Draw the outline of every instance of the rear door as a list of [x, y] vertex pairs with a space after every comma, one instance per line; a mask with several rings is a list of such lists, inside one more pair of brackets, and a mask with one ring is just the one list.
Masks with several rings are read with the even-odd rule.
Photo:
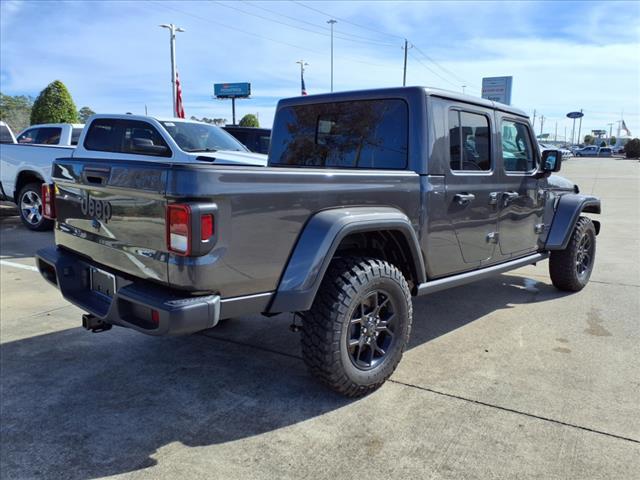
[[445, 175], [447, 215], [455, 232], [461, 253], [462, 262], [456, 270], [466, 270], [476, 268], [492, 258], [497, 240], [497, 208], [493, 194], [497, 189], [494, 147], [491, 140], [493, 128], [493, 114], [489, 109], [462, 104], [451, 104], [448, 113], [449, 167]]
[[502, 161], [501, 176], [501, 188], [499, 194], [500, 211], [499, 226], [499, 238], [500, 254], [504, 257], [519, 256], [537, 250], [539, 235], [545, 230], [542, 219], [545, 191], [540, 187], [537, 175], [537, 167], [540, 162], [538, 149], [535, 147], [534, 138], [528, 123], [524, 119], [497, 112], [496, 114], [500, 138], [499, 153]]

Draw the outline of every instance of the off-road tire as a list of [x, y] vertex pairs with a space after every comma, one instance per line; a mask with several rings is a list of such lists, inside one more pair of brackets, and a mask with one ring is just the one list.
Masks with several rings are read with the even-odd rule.
[[[595, 262], [596, 244], [596, 231], [593, 222], [587, 217], [581, 216], [577, 221], [566, 249], [551, 252], [549, 263], [549, 272], [553, 285], [560, 290], [577, 292], [583, 289], [588, 282]], [[577, 266], [581, 245], [585, 236], [592, 246], [590, 250], [590, 261], [588, 267], [584, 273], [579, 274]]]
[[30, 221], [23, 208], [23, 200], [25, 195], [29, 195], [33, 198], [37, 198], [40, 203], [41, 208], [42, 206], [41, 189], [41, 184], [33, 182], [25, 185], [20, 191], [17, 198], [17, 204], [21, 221], [25, 227], [33, 231], [41, 231], [52, 230], [54, 223], [52, 220], [47, 219], [42, 216], [42, 208], [39, 209], [39, 217], [37, 221]]
[[[349, 257], [333, 260], [324, 277], [311, 309], [303, 314], [303, 324], [301, 340], [303, 358], [311, 373], [336, 392], [351, 397], [360, 397], [377, 389], [391, 376], [401, 359], [410, 334], [412, 319], [412, 309], [411, 296], [408, 284], [400, 270], [390, 263], [373, 258]], [[361, 304], [373, 295], [380, 296], [388, 299], [387, 305], [391, 305], [395, 311], [392, 340], [379, 364], [367, 370], [358, 369], [347, 344], [350, 339], [353, 326], [352, 316], [359, 316]], [[364, 345], [353, 348], [363, 349]]]

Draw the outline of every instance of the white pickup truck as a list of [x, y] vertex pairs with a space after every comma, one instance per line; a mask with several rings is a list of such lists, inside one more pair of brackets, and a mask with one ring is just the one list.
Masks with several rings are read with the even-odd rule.
[[[18, 136], [18, 144], [0, 145], [0, 196], [17, 203], [23, 224], [31, 230], [44, 230], [52, 228], [52, 223], [42, 215], [41, 184], [51, 182], [51, 165], [54, 159], [71, 157], [119, 160], [150, 160], [173, 162], [214, 162], [218, 164], [234, 164], [258, 166], [266, 166], [268, 156], [249, 152], [240, 142], [220, 128], [209, 124], [179, 119], [159, 119], [145, 116], [100, 114], [92, 116], [76, 141], [77, 146], [28, 143], [20, 143], [20, 139], [31, 130], [43, 126], [31, 127]], [[36, 140], [40, 133], [35, 132]]]
[[0, 144], [15, 144], [16, 140], [14, 135], [10, 127], [4, 121], [0, 121]]
[[84, 126], [83, 124], [53, 123], [51, 124], [43, 124], [33, 125], [20, 132], [17, 137], [17, 143], [22, 144], [27, 144], [69, 146], [77, 145], [80, 136]]

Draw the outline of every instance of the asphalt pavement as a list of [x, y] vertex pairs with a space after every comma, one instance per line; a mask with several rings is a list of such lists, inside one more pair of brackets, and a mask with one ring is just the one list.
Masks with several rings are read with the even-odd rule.
[[363, 399], [349, 400], [327, 391], [308, 374], [300, 358], [299, 334], [290, 332], [291, 315], [243, 317], [223, 322], [216, 328], [189, 337], [155, 338], [117, 327], [96, 335], [81, 329], [81, 311], [70, 305], [34, 271], [34, 251], [53, 242], [52, 234], [28, 232], [5, 207], [0, 218], [0, 472], [2, 479], [60, 478], [239, 479], [463, 478], [628, 479], [640, 477], [640, 163], [618, 158], [577, 158], [565, 162], [561, 174], [578, 183], [583, 191], [601, 196], [603, 204], [595, 267], [590, 284], [581, 292], [571, 295], [552, 288], [544, 262], [484, 281], [415, 299], [413, 339], [397, 371], [381, 389]]

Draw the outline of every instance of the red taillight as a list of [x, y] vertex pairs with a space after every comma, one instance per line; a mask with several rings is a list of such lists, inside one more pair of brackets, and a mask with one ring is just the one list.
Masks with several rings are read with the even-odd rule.
[[201, 216], [201, 241], [208, 241], [213, 234], [214, 230], [214, 222], [212, 214], [205, 214]]
[[48, 219], [56, 219], [55, 204], [55, 188], [53, 184], [49, 184], [43, 183], [41, 187], [41, 195], [43, 212], [43, 216]]
[[159, 313], [157, 310], [153, 309], [151, 311], [151, 317], [152, 323], [156, 324], [154, 325], [159, 325]]
[[191, 209], [188, 205], [178, 204], [174, 204], [167, 207], [167, 246], [169, 251], [185, 256], [190, 254], [191, 250]]

